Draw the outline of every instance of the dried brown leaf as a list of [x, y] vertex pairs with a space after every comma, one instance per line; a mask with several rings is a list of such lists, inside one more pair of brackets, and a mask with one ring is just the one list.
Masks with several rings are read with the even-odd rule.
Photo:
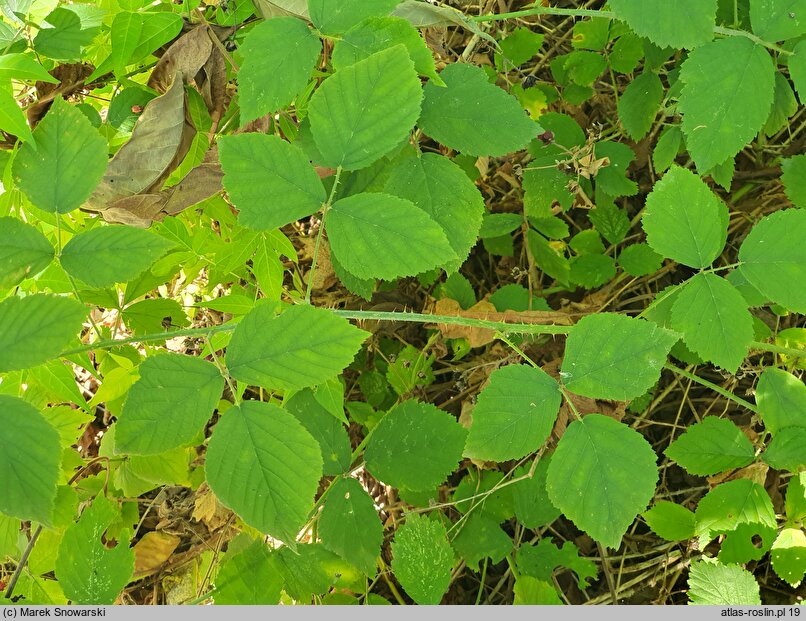
[[160, 567], [164, 562], [168, 560], [181, 541], [180, 537], [162, 532], [156, 531], [152, 531], [143, 536], [134, 546], [135, 560], [135, 575], [141, 576], [152, 572]]

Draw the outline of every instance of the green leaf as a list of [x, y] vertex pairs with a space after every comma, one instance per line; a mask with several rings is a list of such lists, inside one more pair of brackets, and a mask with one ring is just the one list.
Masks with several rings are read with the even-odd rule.
[[649, 246], [660, 254], [690, 267], [703, 268], [708, 266], [719, 256], [725, 244], [728, 220], [726, 207], [697, 175], [681, 167], [673, 166], [648, 194], [642, 222]]
[[340, 556], [372, 578], [376, 572], [376, 559], [380, 553], [383, 540], [383, 526], [375, 509], [373, 500], [357, 480], [350, 478], [341, 478], [336, 481], [328, 495], [319, 519], [319, 535], [325, 547]]
[[306, 87], [322, 50], [321, 42], [304, 21], [291, 17], [278, 17], [260, 22], [248, 32], [240, 48], [244, 60], [238, 73], [239, 97], [242, 125], [248, 122], [288, 106]]
[[616, 273], [615, 261], [609, 256], [601, 254], [585, 254], [573, 258], [570, 263], [570, 268], [569, 277], [572, 282], [581, 286], [587, 289], [595, 288], [603, 285], [615, 277]]
[[635, 33], [648, 39], [661, 48], [669, 47], [690, 49], [712, 40], [717, 10], [717, 0], [679, 0], [673, 3], [663, 0], [643, 0], [639, 2], [632, 0], [610, 0], [610, 7], [617, 17], [625, 21]]
[[32, 225], [24, 223], [14, 217], [1, 217], [0, 222], [0, 290], [12, 287], [26, 278], [33, 277], [46, 268], [53, 259], [55, 252], [53, 247], [44, 235]]
[[717, 560], [724, 564], [736, 563], [745, 564], [751, 561], [759, 561], [770, 550], [777, 533], [777, 528], [764, 524], [755, 522], [739, 523], [735, 529], [717, 533], [721, 536], [721, 545]]
[[753, 31], [760, 38], [767, 41], [781, 41], [798, 37], [806, 33], [806, 15], [803, 4], [797, 0], [750, 0], [749, 5], [750, 19]]
[[559, 442], [548, 469], [547, 488], [551, 502], [582, 530], [607, 547], [618, 549], [622, 538], [638, 513], [644, 510], [654, 494], [658, 473], [655, 454], [648, 442], [637, 432], [625, 425], [601, 414], [589, 414], [580, 420], [576, 420], [569, 425]]
[[67, 528], [61, 541], [55, 567], [56, 576], [65, 595], [75, 604], [109, 605], [114, 603], [120, 593], [132, 578], [135, 558], [134, 550], [129, 547], [130, 532], [126, 528], [118, 538], [116, 548], [107, 548], [102, 538], [107, 529], [120, 517], [120, 510], [116, 504], [101, 494], [96, 497], [90, 507], [84, 510], [78, 521]]
[[664, 258], [650, 248], [648, 244], [642, 243], [638, 243], [624, 247], [619, 255], [618, 260], [624, 271], [633, 276], [639, 277], [654, 273], [660, 269]]
[[802, 529], [790, 528], [784, 528], [780, 533], [772, 546], [770, 556], [773, 568], [778, 576], [795, 588], [799, 586], [806, 574], [806, 534]]
[[247, 401], [228, 410], [215, 427], [207, 450], [205, 466], [208, 484], [220, 501], [238, 514], [247, 524], [288, 544], [293, 544], [299, 531], [306, 520], [322, 474], [322, 460], [318, 443], [292, 415], [275, 405], [256, 401]]
[[447, 263], [457, 261], [456, 255], [440, 225], [424, 211], [408, 200], [383, 193], [362, 193], [337, 201], [329, 211], [327, 219], [328, 236], [333, 254], [344, 269], [359, 278], [392, 280], [404, 276], [412, 276]]
[[562, 605], [562, 601], [558, 595], [556, 587], [549, 581], [542, 581], [527, 575], [521, 575], [516, 579], [513, 587], [514, 597], [513, 605]]
[[611, 313], [584, 316], [574, 327], [567, 340], [564, 360], [562, 364], [561, 378], [568, 389], [583, 396], [616, 400], [627, 400], [640, 396], [657, 382], [669, 351], [678, 339], [678, 335], [647, 321]]
[[117, 75], [122, 75], [126, 67], [131, 61], [142, 34], [144, 18], [143, 14], [124, 11], [116, 14], [112, 23], [110, 39], [111, 45], [111, 51], [109, 59]]
[[806, 235], [806, 210], [798, 209], [788, 209], [773, 213], [756, 223], [740, 246], [739, 259], [742, 263], [741, 271], [748, 281], [771, 300], [794, 312], [806, 313], [806, 288], [799, 284], [806, 281], [806, 244], [801, 243]]
[[680, 150], [681, 145], [683, 141], [683, 135], [679, 126], [668, 126], [660, 135], [653, 151], [652, 159], [655, 170], [659, 173], [665, 172], [674, 162]]
[[325, 34], [334, 35], [345, 33], [360, 22], [368, 18], [388, 15], [399, 4], [400, 0], [363, 0], [359, 2], [344, 2], [340, 0], [308, 0], [308, 9], [311, 22]]
[[0, 302], [0, 373], [36, 366], [58, 355], [67, 343], [77, 336], [87, 314], [83, 305], [71, 299], [51, 295], [37, 294], [22, 298], [10, 297]]
[[8, 54], [0, 55], [0, 80], [6, 81], [10, 79], [24, 81], [43, 81], [49, 83], [59, 84], [59, 80], [50, 75], [31, 55], [21, 54]]
[[521, 458], [539, 449], [550, 435], [558, 413], [561, 401], [560, 388], [556, 381], [541, 369], [522, 365], [509, 365], [496, 370], [490, 375], [489, 382], [479, 395], [477, 403], [472, 413], [472, 421], [464, 453], [468, 457], [481, 460], [502, 461]]
[[756, 399], [760, 416], [766, 430], [774, 435], [782, 428], [794, 426], [806, 427], [806, 385], [795, 376], [783, 370], [768, 366], [762, 373], [756, 387]]
[[528, 545], [523, 545], [519, 548], [516, 558], [518, 569], [523, 573], [542, 580], [551, 581], [555, 569], [562, 567], [570, 569], [576, 574], [578, 587], [582, 589], [588, 588], [590, 579], [595, 579], [597, 575], [596, 565], [590, 560], [579, 557], [579, 551], [576, 545], [566, 540], [560, 548], [547, 539], [540, 539], [536, 546]]
[[321, 405], [317, 400], [312, 390], [304, 389], [285, 401], [282, 406], [295, 417], [318, 442], [324, 463], [323, 472], [326, 476], [330, 476], [342, 474], [348, 470], [352, 461], [350, 440], [342, 423]]
[[279, 561], [263, 540], [259, 538], [245, 549], [233, 555], [227, 554], [222, 562], [215, 580], [215, 593], [214, 598], [216, 605], [275, 605], [279, 603], [283, 584]]
[[442, 87], [432, 82], [426, 85], [419, 125], [424, 132], [442, 144], [465, 154], [480, 156], [500, 156], [523, 149], [538, 134], [539, 126], [527, 116], [517, 99], [488, 81], [486, 74], [481, 68], [463, 63], [454, 63], [449, 65], [439, 73], [446, 86]]
[[762, 460], [776, 470], [788, 470], [796, 473], [801, 467], [806, 466], [806, 425], [780, 428], [762, 456]]
[[790, 478], [786, 491], [785, 510], [788, 526], [796, 525], [806, 520], [806, 471], [797, 474]]
[[23, 111], [12, 94], [3, 88], [0, 88], [0, 129], [17, 136], [23, 141], [27, 142], [33, 140], [33, 136], [30, 128], [27, 123], [25, 115]]
[[727, 470], [744, 467], [754, 460], [754, 449], [752, 443], [737, 426], [730, 421], [713, 416], [707, 416], [700, 422], [690, 426], [685, 433], [673, 441], [664, 453], [674, 460], [691, 474], [702, 476], [712, 475]]
[[327, 310], [302, 304], [290, 307], [276, 317], [271, 304], [260, 304], [244, 317], [234, 332], [227, 350], [226, 360], [231, 376], [238, 380], [267, 388], [295, 390], [318, 385], [337, 375], [352, 362], [353, 358], [368, 335]]
[[458, 259], [450, 262], [445, 268], [448, 273], [457, 270], [467, 257], [477, 240], [485, 208], [483, 196], [460, 167], [447, 158], [437, 154], [427, 153], [419, 157], [403, 159], [391, 172], [385, 186], [385, 192], [410, 201], [429, 215], [442, 229]]
[[654, 533], [660, 537], [669, 541], [684, 541], [695, 537], [695, 516], [693, 512], [681, 505], [667, 501], [659, 501], [642, 515], [645, 520]]
[[[767, 50], [744, 37], [726, 37], [694, 49], [682, 65], [680, 75], [683, 85], [678, 105], [683, 114], [682, 127], [689, 151], [700, 172], [704, 173], [735, 155], [756, 136], [767, 120], [774, 96], [774, 66]], [[678, 12], [681, 7], [669, 5]], [[690, 15], [680, 13], [687, 21]], [[717, 100], [723, 105], [713, 105]]]
[[404, 46], [397, 45], [389, 49], [384, 50], [337, 72], [325, 81], [311, 98], [308, 111], [314, 140], [321, 153], [324, 165], [345, 170], [358, 170], [368, 166], [402, 143], [420, 115], [422, 88], [413, 64]]
[[629, 167], [636, 157], [635, 153], [629, 145], [611, 141], [597, 143], [595, 152], [597, 157], [607, 158], [610, 164], [600, 169], [596, 176], [596, 184], [597, 192], [603, 192], [610, 197], [632, 196], [638, 193], [638, 184], [627, 177]]
[[0, 440], [0, 478], [3, 482], [3, 492], [0, 496], [0, 512], [24, 520], [31, 520], [50, 525], [60, 476], [61, 449], [59, 435], [35, 407], [15, 397], [0, 394], [0, 426], [3, 430]]
[[461, 529], [452, 542], [453, 547], [465, 561], [468, 567], [474, 571], [479, 571], [482, 559], [489, 558], [493, 564], [501, 562], [513, 549], [513, 541], [499, 525], [495, 519], [482, 512], [474, 512], [468, 518]]
[[526, 27], [518, 27], [500, 41], [502, 55], [516, 67], [519, 67], [531, 59], [537, 54], [544, 42], [544, 35], [537, 33]]
[[67, 61], [78, 61], [81, 57], [82, 48], [90, 44], [97, 33], [97, 28], [83, 28], [81, 19], [77, 13], [65, 7], [57, 7], [40, 24], [40, 28], [33, 42], [35, 48], [38, 53], [53, 59]]
[[405, 524], [398, 528], [391, 546], [393, 555], [392, 566], [393, 573], [407, 594], [419, 605], [432, 605], [439, 604], [443, 595], [447, 592], [450, 582], [453, 563], [453, 552], [447, 538], [446, 530], [442, 523], [417, 514], [408, 514]]
[[710, 273], [698, 273], [682, 287], [672, 308], [671, 327], [682, 334], [687, 347], [702, 358], [710, 361], [731, 373], [735, 373], [746, 356], [753, 337], [753, 318], [741, 293], [725, 279]]
[[644, 71], [629, 84], [620, 98], [618, 104], [618, 115], [622, 125], [633, 140], [639, 140], [647, 134], [659, 110], [664, 93], [663, 85], [658, 75], [650, 71]]
[[280, 548], [277, 554], [281, 564], [280, 569], [285, 581], [284, 589], [288, 595], [302, 603], [309, 603], [313, 595], [322, 595], [328, 591], [335, 585], [343, 587], [354, 583], [361, 578], [360, 572], [333, 553], [324, 548], [320, 543], [298, 545], [295, 550], [287, 546]]
[[802, 103], [806, 97], [806, 41], [800, 41], [794, 48], [793, 53], [788, 59], [788, 64], [789, 72], [799, 97]]
[[696, 522], [696, 534], [700, 539], [700, 549], [703, 549], [717, 534], [735, 530], [740, 523], [759, 523], [772, 527], [776, 526], [775, 512], [770, 497], [762, 486], [747, 479], [737, 479], [718, 485], [701, 499], [695, 512]]
[[182, 355], [163, 353], [144, 360], [139, 369], [140, 378], [130, 389], [117, 423], [116, 448], [123, 453], [142, 455], [152, 455], [185, 445], [192, 441], [205, 426], [222, 395], [224, 380], [219, 371], [214, 365], [204, 360]]
[[801, 154], [790, 158], [782, 159], [781, 166], [783, 173], [781, 177], [785, 192], [790, 201], [797, 207], [802, 208], [806, 208], [806, 154]]
[[699, 560], [692, 563], [690, 570], [688, 581], [689, 590], [688, 595], [692, 605], [728, 606], [747, 605], [756, 606], [761, 605], [759, 586], [754, 577], [750, 572], [737, 565], [723, 565], [714, 561]]
[[74, 236], [64, 247], [60, 256], [60, 261], [66, 272], [92, 287], [101, 288], [113, 285], [117, 282], [127, 282], [134, 279], [156, 262], [174, 244], [164, 238], [149, 231], [123, 225], [110, 225], [97, 227]]
[[373, 430], [364, 455], [367, 470], [380, 480], [394, 487], [416, 491], [429, 490], [441, 484], [456, 467], [461, 459], [467, 433], [465, 429], [457, 423], [454, 417], [430, 404], [408, 400], [401, 403], [388, 412]]
[[[517, 520], [523, 525], [528, 528], [534, 529], [551, 524], [562, 513], [550, 501], [546, 487], [547, 472], [552, 456], [543, 456], [539, 461], [531, 477], [523, 479], [511, 485], [514, 503], [514, 509]], [[517, 468], [514, 474], [515, 479], [525, 476], [530, 472], [530, 466], [525, 465]]]
[[[553, 166], [528, 169], [523, 172], [522, 185], [524, 193], [524, 212], [528, 217], [539, 218], [552, 218], [554, 206], [559, 205], [566, 212], [573, 203], [575, 194], [569, 190], [570, 177], [563, 171]], [[501, 216], [519, 216], [519, 214], [495, 214]]]
[[107, 142], [79, 110], [57, 97], [49, 111], [33, 132], [35, 143], [29, 142], [22, 146], [14, 159], [13, 173], [16, 184], [28, 197], [34, 205], [47, 212], [66, 213], [78, 208], [90, 195], [101, 180], [107, 165]]
[[275, 136], [249, 133], [223, 137], [218, 141], [222, 166], [224, 173], [223, 184], [233, 203], [239, 210], [238, 220], [245, 226], [259, 230], [271, 230], [311, 215], [319, 210], [327, 197], [321, 181], [305, 155], [297, 147]]
[[401, 44], [405, 46], [417, 72], [421, 75], [441, 81], [436, 72], [433, 55], [418, 31], [407, 20], [397, 17], [374, 17], [363, 21], [347, 32], [334, 45], [332, 59], [334, 68], [338, 71], [385, 49]]

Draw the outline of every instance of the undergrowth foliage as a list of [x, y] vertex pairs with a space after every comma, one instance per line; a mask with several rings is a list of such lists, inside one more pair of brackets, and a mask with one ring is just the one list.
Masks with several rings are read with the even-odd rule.
[[[587, 8], [524, 5], [520, 2], [430, 3], [418, 0], [236, 0], [178, 2], [17, 0], [3, 3], [0, 25], [0, 169], [0, 579], [11, 602], [26, 603], [554, 603], [641, 601], [713, 604], [794, 603], [806, 570], [806, 388], [800, 379], [806, 355], [806, 164], [799, 98], [806, 96], [806, 12], [786, 0], [613, 0]], [[640, 594], [641, 583], [662, 576], [666, 591]], [[640, 558], [650, 573], [621, 573], [628, 558]]]

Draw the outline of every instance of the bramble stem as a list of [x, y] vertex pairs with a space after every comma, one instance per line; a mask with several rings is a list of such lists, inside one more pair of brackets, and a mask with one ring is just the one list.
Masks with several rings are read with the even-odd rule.
[[306, 302], [310, 303], [316, 267], [321, 244], [325, 228], [325, 220], [330, 207], [332, 206], [339, 183], [343, 167], [339, 166], [336, 171], [334, 178], [334, 182], [329, 196], [326, 203], [324, 203], [322, 211], [322, 217], [320, 223], [313, 254], [311, 267], [309, 272], [305, 298]]
[[749, 402], [742, 399], [731, 392], [709, 381], [699, 377], [694, 374], [670, 364], [665, 364], [664, 368], [704, 386], [716, 392], [729, 400], [738, 404], [754, 413], [758, 413], [757, 407]]

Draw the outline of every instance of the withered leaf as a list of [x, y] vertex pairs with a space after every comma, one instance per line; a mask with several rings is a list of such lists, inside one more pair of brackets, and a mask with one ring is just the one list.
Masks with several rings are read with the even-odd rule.
[[164, 562], [168, 560], [181, 541], [180, 537], [155, 530], [144, 535], [134, 546], [135, 560], [135, 575], [142, 576], [151, 572], [159, 568]]
[[171, 86], [177, 72], [181, 72], [187, 81], [192, 80], [205, 64], [213, 51], [213, 44], [207, 24], [202, 24], [182, 36], [174, 42], [160, 59], [152, 72], [147, 85], [160, 93], [166, 92]]

